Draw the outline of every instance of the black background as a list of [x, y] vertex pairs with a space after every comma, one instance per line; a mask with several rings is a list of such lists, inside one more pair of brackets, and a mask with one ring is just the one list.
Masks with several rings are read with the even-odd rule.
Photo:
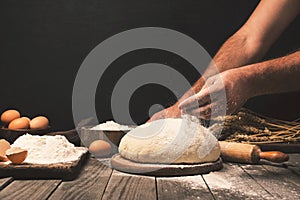
[[[57, 0], [53, 1], [45, 0], [2, 0], [0, 8], [0, 76], [1, 93], [0, 98], [0, 112], [10, 108], [16, 108], [29, 117], [43, 114], [49, 117], [54, 130], [66, 130], [74, 127], [72, 116], [72, 90], [77, 71], [87, 54], [96, 46], [109, 37], [122, 31], [134, 28], [151, 26], [168, 28], [176, 30], [188, 35], [197, 41], [213, 56], [223, 42], [243, 24], [257, 5], [258, 1], [222, 0], [198, 1], [160, 0], [151, 1], [141, 0], [130, 1], [76, 0]], [[124, 55], [111, 64], [110, 69], [100, 81], [96, 96], [96, 107], [100, 122], [111, 119], [110, 106], [110, 93], [121, 72], [125, 72], [136, 65], [151, 62], [163, 63], [176, 68], [186, 76], [191, 83], [199, 77], [184, 60], [167, 52], [152, 49], [133, 52]], [[283, 119], [294, 119], [300, 117], [299, 106], [300, 92], [265, 96], [252, 99], [247, 103], [247, 107], [263, 114]], [[175, 101], [174, 95], [165, 88], [155, 85], [147, 85], [136, 91], [129, 106], [132, 117], [138, 124], [147, 120], [149, 107], [156, 102], [168, 106]], [[283, 34], [264, 59], [272, 58], [286, 54], [299, 48], [300, 22], [299, 16]]]

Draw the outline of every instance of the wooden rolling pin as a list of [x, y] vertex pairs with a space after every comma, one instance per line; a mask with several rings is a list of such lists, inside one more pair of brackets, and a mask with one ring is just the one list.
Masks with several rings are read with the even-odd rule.
[[220, 141], [219, 143], [221, 147], [221, 156], [224, 161], [228, 161], [240, 163], [245, 163], [254, 164], [258, 163], [260, 159], [264, 159], [273, 162], [279, 163], [284, 162], [289, 160], [289, 156], [286, 154], [282, 152], [278, 151], [272, 151], [262, 152], [260, 148], [256, 145], [245, 144], [232, 142], [228, 142]]

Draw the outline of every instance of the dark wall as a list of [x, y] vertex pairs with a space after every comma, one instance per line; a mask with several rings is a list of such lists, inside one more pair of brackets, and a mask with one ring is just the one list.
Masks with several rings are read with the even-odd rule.
[[[10, 108], [17, 108], [23, 113], [31, 117], [40, 114], [49, 116], [53, 129], [69, 129], [74, 127], [72, 116], [72, 90], [77, 71], [85, 57], [94, 47], [107, 38], [122, 31], [138, 27], [153, 26], [170, 28], [184, 33], [198, 41], [213, 56], [221, 44], [242, 25], [259, 1], [219, 0], [203, 1], [195, 0], [189, 1], [169, 0], [163, 1], [159, 0], [151, 1], [142, 0], [130, 1], [115, 1], [93, 0], [84, 1], [76, 0], [58, 0], [54, 1], [38, 0], [19, 1], [15, 0], [2, 0], [0, 10], [0, 76], [1, 93], [0, 98], [0, 111]], [[112, 64], [111, 69], [122, 70], [127, 70], [136, 65], [149, 62], [157, 62], [167, 64], [186, 73], [188, 79], [191, 83], [197, 79], [197, 75], [190, 70], [186, 61], [169, 53], [156, 50], [144, 50], [125, 55], [118, 59]], [[249, 107], [259, 112], [281, 118], [288, 119], [299, 117], [299, 93], [287, 94], [256, 98], [248, 103]], [[145, 86], [137, 91], [130, 106], [130, 111], [135, 121], [140, 123], [146, 120], [149, 106], [154, 103], [169, 105], [176, 100], [167, 89], [155, 85], [152, 87]], [[100, 121], [111, 119], [110, 107], [110, 92], [118, 78], [118, 75], [107, 74], [99, 85], [96, 97], [96, 106]], [[300, 23], [298, 18], [275, 45], [266, 57], [270, 58], [285, 54], [299, 47]], [[182, 66], [187, 66], [186, 70], [182, 70]]]

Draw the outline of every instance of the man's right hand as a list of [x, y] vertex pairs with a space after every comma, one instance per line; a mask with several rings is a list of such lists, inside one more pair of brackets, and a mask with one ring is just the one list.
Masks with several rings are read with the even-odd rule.
[[178, 106], [180, 102], [193, 95], [197, 92], [201, 90], [201, 89], [205, 83], [205, 80], [201, 77], [195, 84], [192, 88], [187, 91], [175, 104], [165, 109], [154, 114], [147, 122], [151, 122], [156, 120], [168, 118], [181, 118], [181, 111]]
[[178, 107], [178, 104], [177, 103], [172, 106], [158, 112], [153, 115], [147, 122], [151, 122], [157, 120], [167, 118], [180, 118], [181, 116], [181, 111]]

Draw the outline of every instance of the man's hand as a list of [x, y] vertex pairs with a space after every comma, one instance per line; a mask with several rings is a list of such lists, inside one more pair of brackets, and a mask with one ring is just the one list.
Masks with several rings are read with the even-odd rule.
[[[213, 59], [215, 64], [210, 65], [217, 66], [218, 70], [213, 69], [209, 66], [203, 76], [207, 78], [211, 77], [209, 81], [215, 84], [210, 85], [208, 84], [202, 89], [204, 79], [202, 77], [194, 84], [193, 88], [186, 93], [176, 104], [165, 110], [155, 114], [149, 121], [152, 121], [163, 118], [172, 117], [170, 118], [180, 117], [182, 110], [186, 110], [195, 114], [199, 113], [199, 117], [206, 119], [210, 118], [212, 106], [217, 109], [221, 106], [227, 106], [227, 115], [233, 113], [245, 103], [251, 96], [297, 89], [299, 79], [295, 78], [299, 73], [295, 72], [300, 68], [295, 69], [292, 66], [299, 66], [297, 58], [292, 57], [291, 63], [282, 65], [282, 63], [287, 63], [285, 59], [264, 63], [265, 70], [257, 70], [252, 77], [252, 83], [247, 85], [242, 77], [242, 73], [234, 70], [250, 64], [257, 63], [264, 55], [284, 30], [297, 15], [300, 11], [300, 0], [284, 0], [278, 1], [262, 0], [246, 23], [232, 36], [224, 43]], [[225, 89], [227, 97], [227, 105], [224, 104], [217, 100], [210, 103], [210, 93], [216, 95]], [[220, 72], [224, 83], [224, 89], [218, 84], [214, 83], [216, 72]], [[284, 83], [273, 88], [274, 77], [275, 75], [280, 83]], [[249, 94], [251, 84], [256, 85], [255, 93]], [[266, 72], [272, 70], [270, 74], [272, 78], [268, 78], [267, 82], [265, 76]], [[292, 71], [282, 69], [285, 67], [293, 68]], [[254, 81], [256, 74], [259, 77], [256, 82]], [[287, 73], [277, 75], [278, 71]], [[278, 66], [278, 70], [274, 70], [273, 66]], [[199, 102], [196, 107], [192, 103]], [[180, 105], [181, 110], [176, 106]], [[264, 84], [265, 89], [261, 88]]]
[[147, 122], [155, 121], [155, 120], [167, 118], [180, 118], [182, 113], [178, 106], [180, 102], [200, 91], [203, 86], [205, 83], [204, 77], [202, 75], [197, 81], [193, 86], [193, 87], [188, 90], [174, 105], [154, 114]]
[[203, 77], [199, 78], [192, 88], [187, 91], [178, 101], [178, 102], [171, 106], [161, 111], [154, 114], [147, 122], [155, 121], [155, 120], [167, 118], [180, 118], [182, 113], [178, 106], [180, 102], [193, 95], [197, 92], [201, 90], [201, 89], [205, 83], [205, 81]]
[[180, 103], [179, 106], [183, 113], [191, 114], [203, 119], [209, 120], [212, 114], [212, 113], [217, 115], [225, 111], [226, 111], [226, 114], [231, 114], [235, 112], [242, 107], [245, 102], [251, 97], [252, 93], [251, 86], [247, 80], [246, 73], [240, 68], [228, 70], [218, 75], [213, 76], [208, 79], [203, 87], [200, 92], [188, 98]]
[[181, 116], [181, 111], [178, 107], [178, 104], [176, 104], [172, 106], [156, 113], [146, 122], [151, 122], [157, 120], [167, 118], [180, 118]]

